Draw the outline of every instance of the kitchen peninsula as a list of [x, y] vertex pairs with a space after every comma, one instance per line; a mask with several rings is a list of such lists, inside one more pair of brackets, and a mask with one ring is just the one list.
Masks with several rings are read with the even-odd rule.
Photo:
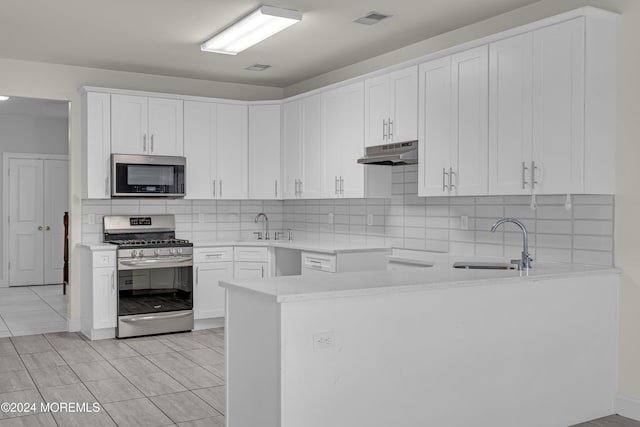
[[437, 426], [442, 427], [475, 425], [548, 427], [571, 425], [613, 413], [616, 388], [618, 270], [613, 269], [541, 262], [524, 274], [514, 270], [465, 270], [451, 268], [453, 259], [430, 268], [395, 271], [357, 272], [220, 282], [227, 290], [226, 344], [227, 380], [227, 422], [235, 427], [256, 426]]

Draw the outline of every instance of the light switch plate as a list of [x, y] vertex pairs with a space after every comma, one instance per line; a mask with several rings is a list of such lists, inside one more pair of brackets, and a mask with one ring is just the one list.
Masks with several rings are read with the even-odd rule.
[[373, 214], [368, 214], [367, 217], [367, 225], [369, 226], [373, 226], [374, 223]]
[[334, 222], [334, 214], [330, 212], [329, 214], [328, 212], [327, 221], [328, 219], [328, 224], [333, 224]]
[[313, 344], [313, 349], [316, 350], [330, 348], [335, 346], [335, 335], [333, 331], [326, 332], [321, 332], [312, 334]]
[[468, 216], [464, 215], [463, 214], [460, 218], [460, 229], [463, 230], [468, 230]]
[[198, 223], [204, 223], [204, 221], [205, 217], [203, 213], [198, 213]]
[[95, 214], [88, 214], [88, 224], [92, 225], [95, 224], [96, 218], [95, 219]]

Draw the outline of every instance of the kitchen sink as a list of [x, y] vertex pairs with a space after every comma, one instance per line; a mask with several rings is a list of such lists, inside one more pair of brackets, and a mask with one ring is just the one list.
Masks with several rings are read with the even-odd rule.
[[518, 267], [514, 264], [509, 263], [491, 262], [474, 262], [456, 262], [453, 264], [453, 268], [464, 269], [479, 269], [502, 270], [512, 270]]

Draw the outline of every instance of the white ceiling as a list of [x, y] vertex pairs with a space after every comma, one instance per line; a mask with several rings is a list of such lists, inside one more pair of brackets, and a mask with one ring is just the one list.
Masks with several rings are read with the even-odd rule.
[[[199, 46], [208, 37], [259, 6], [260, 2], [247, 0], [3, 0], [0, 9], [0, 57], [16, 59], [220, 81], [284, 87], [307, 79], [488, 18], [533, 3], [539, 0], [266, 0], [265, 4], [299, 10], [303, 13], [302, 22], [235, 56], [201, 52]], [[351, 20], [374, 11], [394, 16], [373, 26], [354, 24]], [[247, 71], [243, 68], [255, 63], [268, 64], [273, 66], [264, 72]]]

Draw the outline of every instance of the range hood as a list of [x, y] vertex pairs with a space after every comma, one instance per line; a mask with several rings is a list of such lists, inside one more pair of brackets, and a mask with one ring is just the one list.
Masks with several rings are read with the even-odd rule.
[[356, 161], [362, 164], [387, 165], [393, 166], [400, 165], [418, 164], [418, 141], [408, 141], [410, 142], [395, 143], [369, 147], [366, 148], [366, 155]]

